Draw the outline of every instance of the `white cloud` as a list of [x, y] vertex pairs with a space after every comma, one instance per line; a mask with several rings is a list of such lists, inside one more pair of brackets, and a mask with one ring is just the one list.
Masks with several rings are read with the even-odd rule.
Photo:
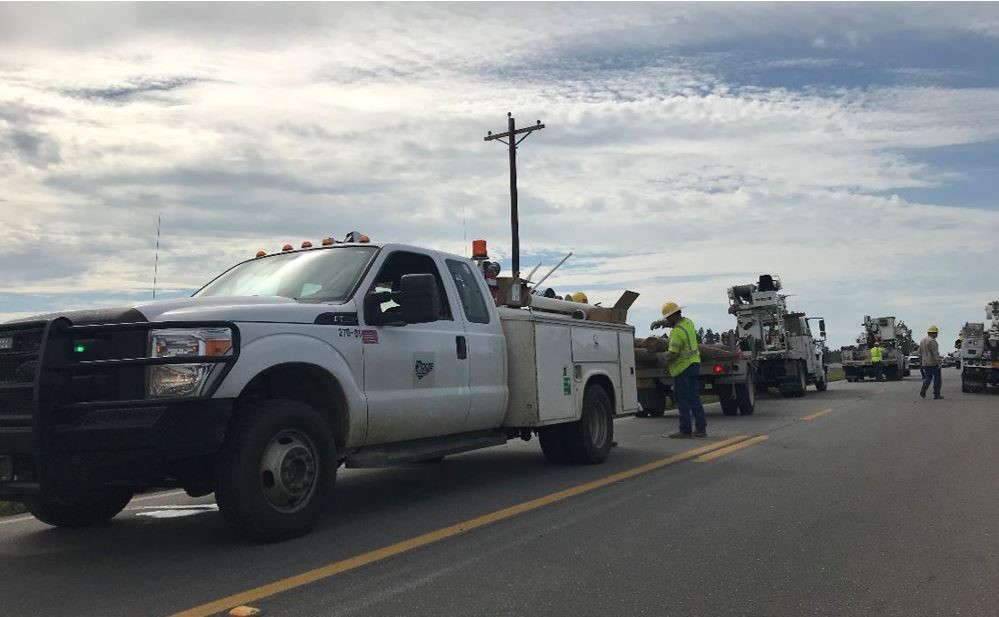
[[[999, 293], [981, 288], [988, 275], [955, 280], [955, 268], [975, 268], [990, 256], [999, 222], [995, 211], [910, 203], [884, 194], [945, 183], [949, 177], [899, 151], [999, 139], [999, 89], [890, 88], [785, 90], [734, 86], [707, 66], [656, 41], [690, 42], [698, 24], [701, 40], [761, 34], [778, 18], [770, 8], [716, 8], [517, 5], [521, 20], [499, 20], [506, 8], [476, 5], [249, 7], [196, 6], [197, 21], [139, 5], [72, 6], [69, 19], [37, 33], [38, 7], [0, 8], [0, 40], [22, 51], [0, 66], [0, 143], [0, 216], [10, 238], [0, 249], [0, 293], [100, 297], [149, 289], [156, 215], [165, 218], [160, 284], [174, 290], [197, 287], [214, 273], [260, 249], [360, 228], [379, 239], [412, 242], [464, 253], [461, 237], [487, 237], [501, 256], [508, 238], [506, 158], [501, 148], [481, 141], [486, 129], [501, 129], [508, 108], [524, 123], [541, 118], [549, 127], [526, 142], [521, 152], [522, 233], [525, 250], [579, 253], [551, 282], [559, 287], [591, 289], [607, 303], [615, 299], [607, 287], [630, 287], [643, 293], [634, 316], [642, 327], [667, 295], [698, 306], [700, 322], [724, 326], [725, 287], [765, 272], [780, 273], [803, 308], [826, 314], [834, 341], [850, 341], [862, 315], [884, 307], [907, 319], [936, 319], [931, 310], [946, 311], [955, 325], [968, 307]], [[815, 40], [854, 31], [877, 36], [877, 26], [858, 25], [833, 8], [841, 23]], [[810, 22], [813, 12], [791, 12], [787, 25]], [[734, 35], [722, 26], [742, 20]]]

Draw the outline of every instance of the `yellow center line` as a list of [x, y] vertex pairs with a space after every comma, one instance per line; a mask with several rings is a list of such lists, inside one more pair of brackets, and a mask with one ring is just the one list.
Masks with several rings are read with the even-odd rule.
[[697, 457], [694, 462], [702, 463], [711, 461], [768, 439], [768, 435], [759, 435], [710, 452]]
[[207, 617], [239, 605], [246, 604], [377, 562], [500, 521], [649, 472], [736, 444], [749, 438], [745, 436], [735, 436], [597, 479], [483, 515], [365, 553], [250, 589], [175, 614], [171, 617]]
[[805, 416], [801, 418], [801, 420], [808, 421], [813, 420], [824, 415], [829, 413], [833, 411], [833, 408], [825, 408], [827, 409], [820, 410], [813, 413]]

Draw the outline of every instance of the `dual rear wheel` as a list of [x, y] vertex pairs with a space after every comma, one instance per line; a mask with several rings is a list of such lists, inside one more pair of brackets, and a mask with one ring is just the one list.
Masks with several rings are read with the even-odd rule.
[[610, 397], [605, 389], [595, 384], [589, 384], [584, 391], [581, 419], [574, 422], [542, 427], [539, 431], [539, 438], [543, 453], [550, 462], [558, 464], [576, 463], [581, 464], [596, 464], [606, 461], [613, 444], [613, 422], [614, 408]]

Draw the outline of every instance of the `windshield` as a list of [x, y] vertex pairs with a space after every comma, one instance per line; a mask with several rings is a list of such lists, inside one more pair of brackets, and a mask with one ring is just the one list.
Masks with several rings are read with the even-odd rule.
[[196, 293], [195, 297], [275, 296], [285, 297], [304, 302], [345, 302], [349, 297], [369, 263], [378, 250], [374, 247], [338, 247], [329, 249], [303, 251], [261, 258], [239, 264], [220, 276]]

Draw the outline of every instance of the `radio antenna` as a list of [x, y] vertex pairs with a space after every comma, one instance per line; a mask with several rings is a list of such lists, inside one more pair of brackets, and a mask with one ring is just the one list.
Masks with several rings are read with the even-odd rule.
[[155, 301], [156, 295], [158, 272], [158, 259], [160, 248], [161, 224], [162, 213], [158, 213], [156, 243], [154, 265], [154, 273], [152, 293], [152, 297]]

